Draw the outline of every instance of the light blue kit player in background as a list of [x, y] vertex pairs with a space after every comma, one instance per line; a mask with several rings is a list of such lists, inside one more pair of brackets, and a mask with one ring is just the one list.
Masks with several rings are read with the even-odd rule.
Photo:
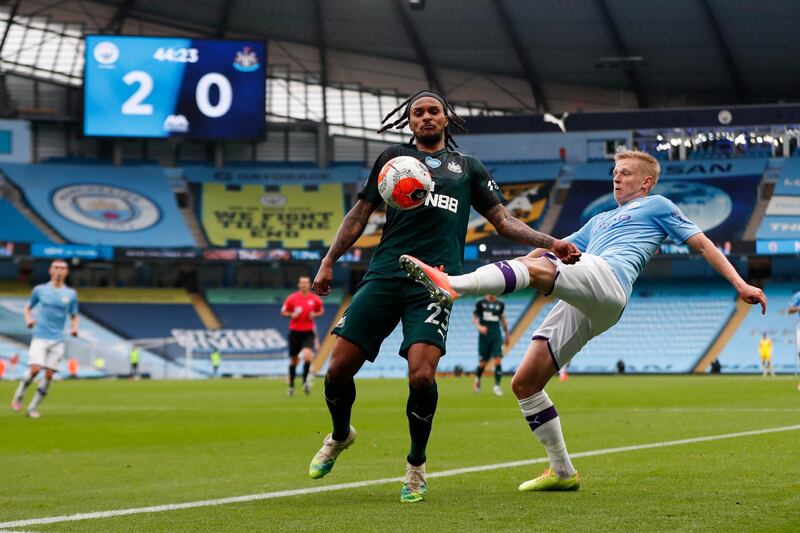
[[[798, 314], [796, 325], [796, 342], [795, 355], [797, 363], [800, 364], [800, 291], [796, 291], [792, 296], [789, 302], [788, 314]], [[798, 384], [798, 390], [800, 390], [800, 384]]]
[[72, 336], [78, 336], [78, 305], [76, 291], [65, 285], [68, 269], [67, 263], [61, 259], [52, 262], [49, 270], [50, 282], [36, 286], [32, 292], [30, 300], [24, 310], [26, 326], [33, 329], [33, 335], [29, 350], [28, 367], [14, 395], [11, 405], [14, 411], [19, 411], [25, 391], [44, 367], [44, 377], [33, 399], [27, 409], [27, 417], [39, 418], [38, 406], [47, 394], [53, 375], [57, 370], [65, 352], [65, 343], [64, 330], [68, 317], [70, 322], [70, 332]]
[[693, 222], [689, 221], [672, 201], [660, 195], [649, 195], [659, 178], [660, 165], [652, 155], [638, 151], [625, 151], [616, 154], [613, 175], [613, 195], [619, 207], [595, 216], [578, 231], [565, 239], [584, 252], [577, 263], [569, 265], [563, 263], [543, 249], [537, 249], [527, 256], [484, 266], [471, 273], [459, 276], [449, 276], [413, 258], [401, 256], [401, 264], [409, 274], [427, 287], [434, 299], [447, 304], [460, 295], [502, 294], [530, 287], [560, 299], [533, 335], [531, 343], [512, 380], [512, 388], [526, 421], [536, 437], [546, 449], [551, 465], [543, 474], [520, 485], [520, 491], [576, 490], [581, 482], [567, 452], [558, 414], [544, 387], [554, 374], [574, 357], [590, 339], [606, 331], [618, 321], [630, 296], [635, 280], [666, 238], [687, 244], [692, 251], [700, 255], [733, 286], [743, 302], [762, 305], [762, 313], [766, 313], [766, 298], [760, 289], [746, 283], [724, 256]]

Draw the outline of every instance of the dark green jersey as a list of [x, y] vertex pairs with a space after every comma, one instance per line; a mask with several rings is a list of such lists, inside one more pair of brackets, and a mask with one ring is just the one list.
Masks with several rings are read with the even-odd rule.
[[504, 303], [498, 300], [491, 302], [484, 298], [476, 302], [475, 308], [473, 313], [479, 320], [480, 325], [489, 327], [487, 335], [501, 335], [501, 318], [504, 312]]
[[383, 204], [383, 200], [378, 191], [377, 180], [380, 171], [386, 162], [398, 156], [412, 156], [424, 163], [430, 172], [435, 185], [423, 206], [405, 211], [388, 207], [381, 240], [375, 251], [364, 280], [387, 278], [406, 277], [406, 273], [400, 269], [398, 261], [400, 255], [409, 254], [435, 266], [443, 265], [448, 274], [460, 274], [471, 207], [482, 213], [503, 201], [502, 193], [487, 170], [476, 158], [446, 149], [433, 153], [421, 152], [408, 144], [391, 146], [376, 161], [359, 198], [377, 205]]

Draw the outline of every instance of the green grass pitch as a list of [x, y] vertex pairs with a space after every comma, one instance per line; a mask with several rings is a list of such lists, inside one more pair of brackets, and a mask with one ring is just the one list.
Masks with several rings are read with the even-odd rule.
[[[407, 385], [401, 380], [360, 380], [353, 419], [359, 437], [326, 478], [316, 481], [307, 478], [308, 464], [330, 426], [319, 379], [311, 396], [286, 397], [285, 385], [277, 380], [220, 380], [180, 382], [56, 382], [41, 407], [42, 419], [31, 421], [8, 407], [15, 383], [0, 382], [0, 524], [27, 519], [186, 502], [403, 476], [408, 440], [405, 404]], [[517, 484], [540, 473], [545, 465], [539, 464], [429, 479], [428, 500], [411, 506], [399, 503], [400, 482], [349, 489], [190, 509], [18, 527], [17, 531], [318, 531], [323, 532], [408, 531], [800, 531], [800, 429], [780, 432], [579, 458], [574, 461], [584, 481], [579, 493], [518, 493]], [[554, 382], [547, 388], [559, 411], [571, 453], [800, 424], [800, 393], [793, 378], [727, 377], [573, 377], [568, 382]], [[506, 396], [492, 397], [489, 377], [481, 394], [471, 393], [471, 378], [441, 378], [439, 406], [428, 451], [428, 473], [545, 456], [523, 420], [505, 379]]]

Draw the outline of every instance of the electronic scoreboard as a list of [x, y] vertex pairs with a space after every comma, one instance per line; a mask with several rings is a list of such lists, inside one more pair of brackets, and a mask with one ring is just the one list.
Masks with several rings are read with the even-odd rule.
[[86, 39], [86, 50], [84, 80], [84, 135], [123, 137], [177, 137], [201, 139], [257, 139], [265, 137], [265, 44], [260, 41], [243, 41], [133, 36], [89, 35]]

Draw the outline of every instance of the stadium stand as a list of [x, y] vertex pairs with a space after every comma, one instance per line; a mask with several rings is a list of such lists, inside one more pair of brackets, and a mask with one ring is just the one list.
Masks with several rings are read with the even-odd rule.
[[0, 220], [2, 220], [2, 224], [0, 224], [0, 241], [23, 242], [37, 242], [44, 243], [49, 242], [49, 238], [33, 224], [9, 202], [3, 198], [0, 198]]
[[768, 300], [767, 315], [763, 316], [759, 307], [755, 306], [750, 310], [745, 319], [723, 350], [718, 359], [723, 373], [761, 373], [758, 344], [762, 334], [766, 332], [773, 342], [773, 367], [776, 373], [792, 373], [798, 371], [798, 361], [796, 353], [796, 341], [795, 334], [798, 317], [787, 314], [788, 301], [792, 294], [800, 289], [800, 283], [770, 282], [763, 288]]
[[[635, 286], [633, 293], [620, 321], [608, 331], [590, 341], [568, 366], [571, 373], [614, 373], [618, 359], [624, 360], [628, 373], [687, 373], [705, 353], [733, 312], [735, 305], [734, 293], [725, 283], [716, 281], [672, 282], [639, 281]], [[527, 349], [529, 339], [555, 304], [550, 301], [542, 310], [504, 360], [504, 368], [511, 370], [518, 366]]]
[[[284, 300], [294, 290], [288, 289], [273, 290], [267, 289], [242, 290], [238, 289], [215, 289], [206, 291], [206, 297], [214, 312], [222, 324], [223, 328], [234, 329], [266, 329], [273, 330], [278, 338], [282, 339], [282, 344], [268, 354], [254, 354], [232, 351], [224, 352], [225, 373], [249, 375], [282, 374], [286, 372], [286, 362], [288, 357], [287, 320], [279, 314]], [[343, 298], [342, 290], [336, 290], [330, 295], [324, 298], [325, 314], [316, 319], [320, 343], [322, 343]]]
[[142, 247], [194, 247], [195, 243], [181, 215], [163, 169], [158, 166], [128, 166], [41, 164], [36, 165], [3, 163], [0, 168], [7, 178], [22, 190], [26, 201], [49, 225], [70, 242], [79, 244]]
[[[112, 375], [126, 375], [129, 371], [128, 355], [131, 345], [126, 340], [110, 331], [88, 317], [84, 313], [80, 313], [80, 334], [78, 338], [67, 337], [66, 355], [59, 369], [62, 376], [67, 375], [67, 359], [74, 358], [79, 362], [79, 371], [76, 377], [102, 377]], [[8, 359], [12, 354], [20, 355], [20, 362], [16, 370], [19, 375], [27, 365], [28, 347], [30, 340], [30, 331], [24, 326], [23, 309], [27, 302], [27, 298], [2, 296], [0, 300], [0, 331], [4, 332], [0, 340], [0, 355]], [[139, 372], [157, 378], [184, 376], [186, 372], [182, 366], [176, 365], [145, 349], [141, 354]], [[100, 370], [95, 368], [95, 361], [100, 358], [104, 360], [104, 368]]]

